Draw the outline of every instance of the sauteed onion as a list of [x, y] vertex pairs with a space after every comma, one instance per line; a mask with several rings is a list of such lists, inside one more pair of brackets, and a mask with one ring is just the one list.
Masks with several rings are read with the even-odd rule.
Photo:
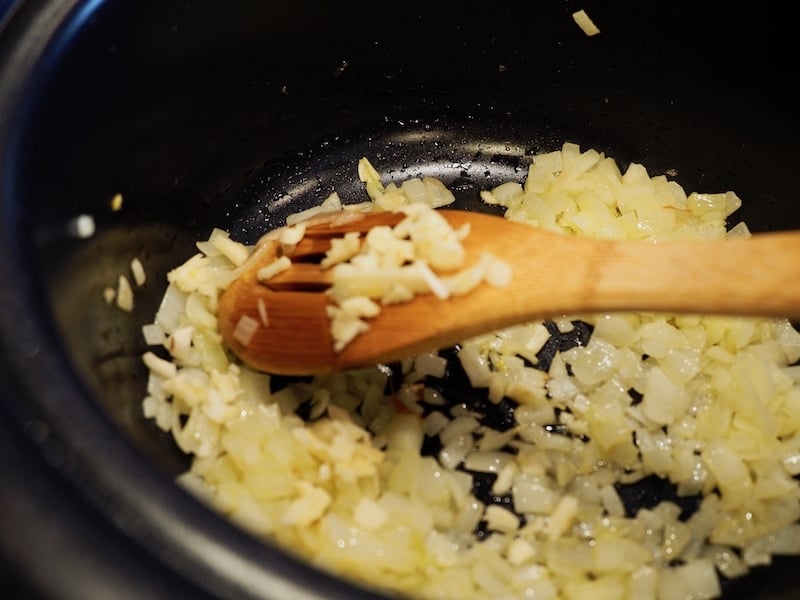
[[[779, 554], [800, 554], [798, 477], [800, 464], [800, 335], [787, 320], [653, 314], [571, 315], [499, 331], [393, 365], [292, 381], [257, 372], [237, 362], [222, 344], [214, 317], [218, 297], [249, 250], [216, 229], [193, 257], [169, 273], [169, 285], [155, 320], [144, 329], [153, 348], [143, 357], [151, 373], [142, 410], [192, 458], [191, 469], [179, 478], [183, 485], [244, 528], [333, 573], [371, 587], [420, 598], [589, 598], [674, 599], [719, 597], [723, 578], [737, 578]], [[741, 202], [734, 192], [687, 194], [679, 184], [633, 163], [624, 170], [604, 154], [566, 143], [560, 150], [535, 156], [523, 183], [509, 182], [482, 193], [485, 203], [502, 206], [507, 217], [571, 235], [659, 241], [678, 238], [719, 238], [750, 235], [744, 223], [728, 224]], [[450, 200], [439, 185], [421, 180], [385, 188], [364, 163], [360, 170], [370, 205], [425, 202], [437, 207]], [[652, 501], [641, 500], [642, 485], [659, 492]], [[325, 201], [325, 210], [342, 206], [335, 194]]]

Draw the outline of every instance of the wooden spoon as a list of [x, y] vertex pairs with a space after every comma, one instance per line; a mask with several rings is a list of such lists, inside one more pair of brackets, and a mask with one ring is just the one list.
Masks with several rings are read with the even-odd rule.
[[[259, 282], [255, 273], [281, 253], [276, 234], [265, 238], [237, 278], [221, 296], [218, 312], [221, 335], [233, 352], [252, 367], [275, 374], [298, 375], [344, 370], [398, 359], [447, 346], [479, 334], [530, 321], [559, 316], [622, 311], [798, 317], [800, 313], [800, 232], [759, 233], [747, 239], [667, 242], [617, 241], [578, 237], [545, 231], [500, 217], [460, 210], [439, 210], [455, 228], [469, 222], [471, 231], [462, 242], [467, 252], [467, 264], [486, 250], [510, 264], [513, 278], [509, 287], [498, 288], [483, 284], [468, 294], [441, 300], [432, 294], [418, 295], [409, 303], [386, 306], [370, 323], [370, 331], [357, 337], [339, 353], [335, 352], [325, 307], [330, 302], [324, 291], [331, 283], [330, 275], [317, 264], [333, 238], [350, 231], [367, 231], [376, 224], [396, 224], [403, 216], [396, 213], [343, 213], [308, 224], [306, 235], [291, 254], [292, 267], [264, 284]], [[245, 346], [233, 334], [244, 314], [258, 322], [258, 328]]]

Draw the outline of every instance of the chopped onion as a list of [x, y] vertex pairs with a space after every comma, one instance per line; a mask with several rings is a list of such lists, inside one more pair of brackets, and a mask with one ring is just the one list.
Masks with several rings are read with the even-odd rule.
[[263, 267], [258, 270], [257, 275], [258, 280], [264, 282], [289, 269], [291, 265], [291, 261], [289, 257], [284, 255], [276, 259], [268, 265]]
[[[800, 334], [788, 320], [649, 314], [572, 315], [508, 328], [462, 341], [453, 352], [429, 352], [389, 365], [272, 384], [271, 377], [236, 361], [221, 342], [216, 315], [219, 295], [238, 269], [226, 253], [228, 234], [217, 229], [194, 256], [168, 274], [169, 285], [155, 319], [142, 330], [148, 343], [163, 343], [172, 360], [149, 353], [142, 358], [149, 372], [142, 412], [194, 458], [185, 480], [191, 491], [242, 526], [343, 577], [393, 593], [426, 599], [495, 597], [712, 598], [721, 594], [718, 573], [737, 578], [783, 554], [800, 554], [800, 497], [796, 478], [800, 468]], [[625, 171], [599, 152], [568, 143], [558, 150], [534, 156], [523, 184], [505, 183], [481, 196], [506, 210], [504, 216], [565, 234], [637, 240], [712, 239], [750, 235], [745, 225], [726, 228], [726, 219], [741, 203], [734, 193], [688, 194], [677, 184], [632, 162]], [[458, 247], [470, 232], [443, 228], [431, 206], [448, 200], [441, 183], [426, 177], [407, 184], [384, 184], [365, 158], [358, 166], [371, 202], [344, 207], [335, 193], [304, 216], [337, 209], [343, 223], [366, 210], [403, 210], [403, 227], [376, 229], [331, 260], [335, 281], [328, 312], [340, 344], [366, 330], [384, 302], [406, 300], [431, 288], [413, 263], [420, 260], [440, 279], [492, 284], [493, 266], [504, 257], [485, 257], [464, 268]], [[624, 489], [652, 476], [672, 482], [678, 497], [698, 495], [699, 507], [686, 518], [678, 502], [666, 499], [632, 513]], [[245, 341], [268, 322], [264, 303], [238, 332]]]
[[242, 315], [234, 328], [233, 338], [244, 346], [249, 346], [252, 340], [261, 325], [257, 320], [252, 318], [247, 315]]
[[143, 266], [141, 262], [138, 258], [134, 258], [131, 262], [131, 270], [134, 280], [135, 284], [140, 287], [146, 282], [146, 275]]
[[118, 280], [118, 286], [116, 292], [116, 305], [122, 310], [128, 312], [132, 311], [134, 303], [133, 291], [127, 278], [123, 275], [119, 275]]

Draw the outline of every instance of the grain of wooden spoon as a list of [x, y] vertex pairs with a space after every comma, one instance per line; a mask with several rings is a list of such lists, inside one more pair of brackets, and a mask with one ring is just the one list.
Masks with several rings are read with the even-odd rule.
[[[378, 224], [395, 224], [402, 216], [395, 213], [350, 214], [349, 218], [331, 217], [310, 225], [292, 256], [293, 266], [264, 285], [257, 280], [256, 271], [278, 255], [280, 246], [273, 237], [264, 241], [220, 299], [218, 315], [222, 337], [236, 355], [253, 367], [276, 374], [299, 375], [343, 370], [394, 360], [450, 345], [476, 335], [536, 319], [601, 312], [626, 311], [800, 317], [800, 232], [771, 232], [735, 240], [659, 242], [602, 240], [548, 232], [500, 217], [473, 212], [441, 209], [453, 228], [470, 222], [471, 232], [463, 241], [469, 262], [485, 250], [511, 264], [512, 282], [506, 289], [483, 285], [466, 295], [441, 300], [432, 294], [418, 295], [411, 302], [383, 307], [381, 314], [370, 321], [370, 331], [357, 337], [339, 353], [335, 352], [325, 309], [328, 299], [323, 290], [330, 284], [329, 272], [321, 269], [316, 261], [332, 239], [352, 230], [365, 231]], [[245, 347], [232, 333], [243, 314], [261, 324]]]

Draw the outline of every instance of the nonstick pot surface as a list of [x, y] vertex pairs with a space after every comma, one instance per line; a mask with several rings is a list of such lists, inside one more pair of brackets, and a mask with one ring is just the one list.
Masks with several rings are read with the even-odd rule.
[[[360, 193], [354, 181], [356, 160], [366, 155], [387, 180], [434, 174], [454, 189], [462, 207], [479, 207], [478, 190], [509, 179], [522, 180], [529, 157], [568, 141], [606, 152], [622, 164], [641, 162], [654, 174], [670, 172], [689, 191], [736, 191], [745, 201], [739, 216], [755, 230], [799, 228], [796, 95], [783, 65], [792, 41], [790, 21], [765, 4], [752, 13], [726, 5], [723, 12], [701, 3], [539, 2], [521, 9], [476, 3], [373, 2], [367, 11], [356, 3], [163, 1], [159, 3], [31, 0], [17, 3], [2, 22], [0, 92], [2, 330], [2, 502], [9, 507], [0, 518], [0, 548], [16, 577], [50, 597], [163, 597], [353, 597], [356, 591], [243, 534], [181, 492], [171, 480], [188, 462], [140, 413], [145, 380], [140, 326], [151, 319], [165, 287], [165, 272], [194, 253], [193, 243], [218, 226], [249, 242], [296, 210], [316, 204], [335, 189], [345, 200]], [[789, 558], [726, 587], [726, 598], [790, 598], [797, 581], [798, 559]], [[101, 293], [136, 255], [148, 266], [148, 281], [130, 315], [107, 309]], [[98, 229], [90, 239], [74, 239], [68, 225], [79, 215], [92, 215]], [[584, 7], [602, 31], [588, 38], [571, 19], [571, 12]], [[644, 487], [633, 501], [647, 503], [663, 489]], [[108, 201], [122, 192], [124, 209], [112, 212]]]

